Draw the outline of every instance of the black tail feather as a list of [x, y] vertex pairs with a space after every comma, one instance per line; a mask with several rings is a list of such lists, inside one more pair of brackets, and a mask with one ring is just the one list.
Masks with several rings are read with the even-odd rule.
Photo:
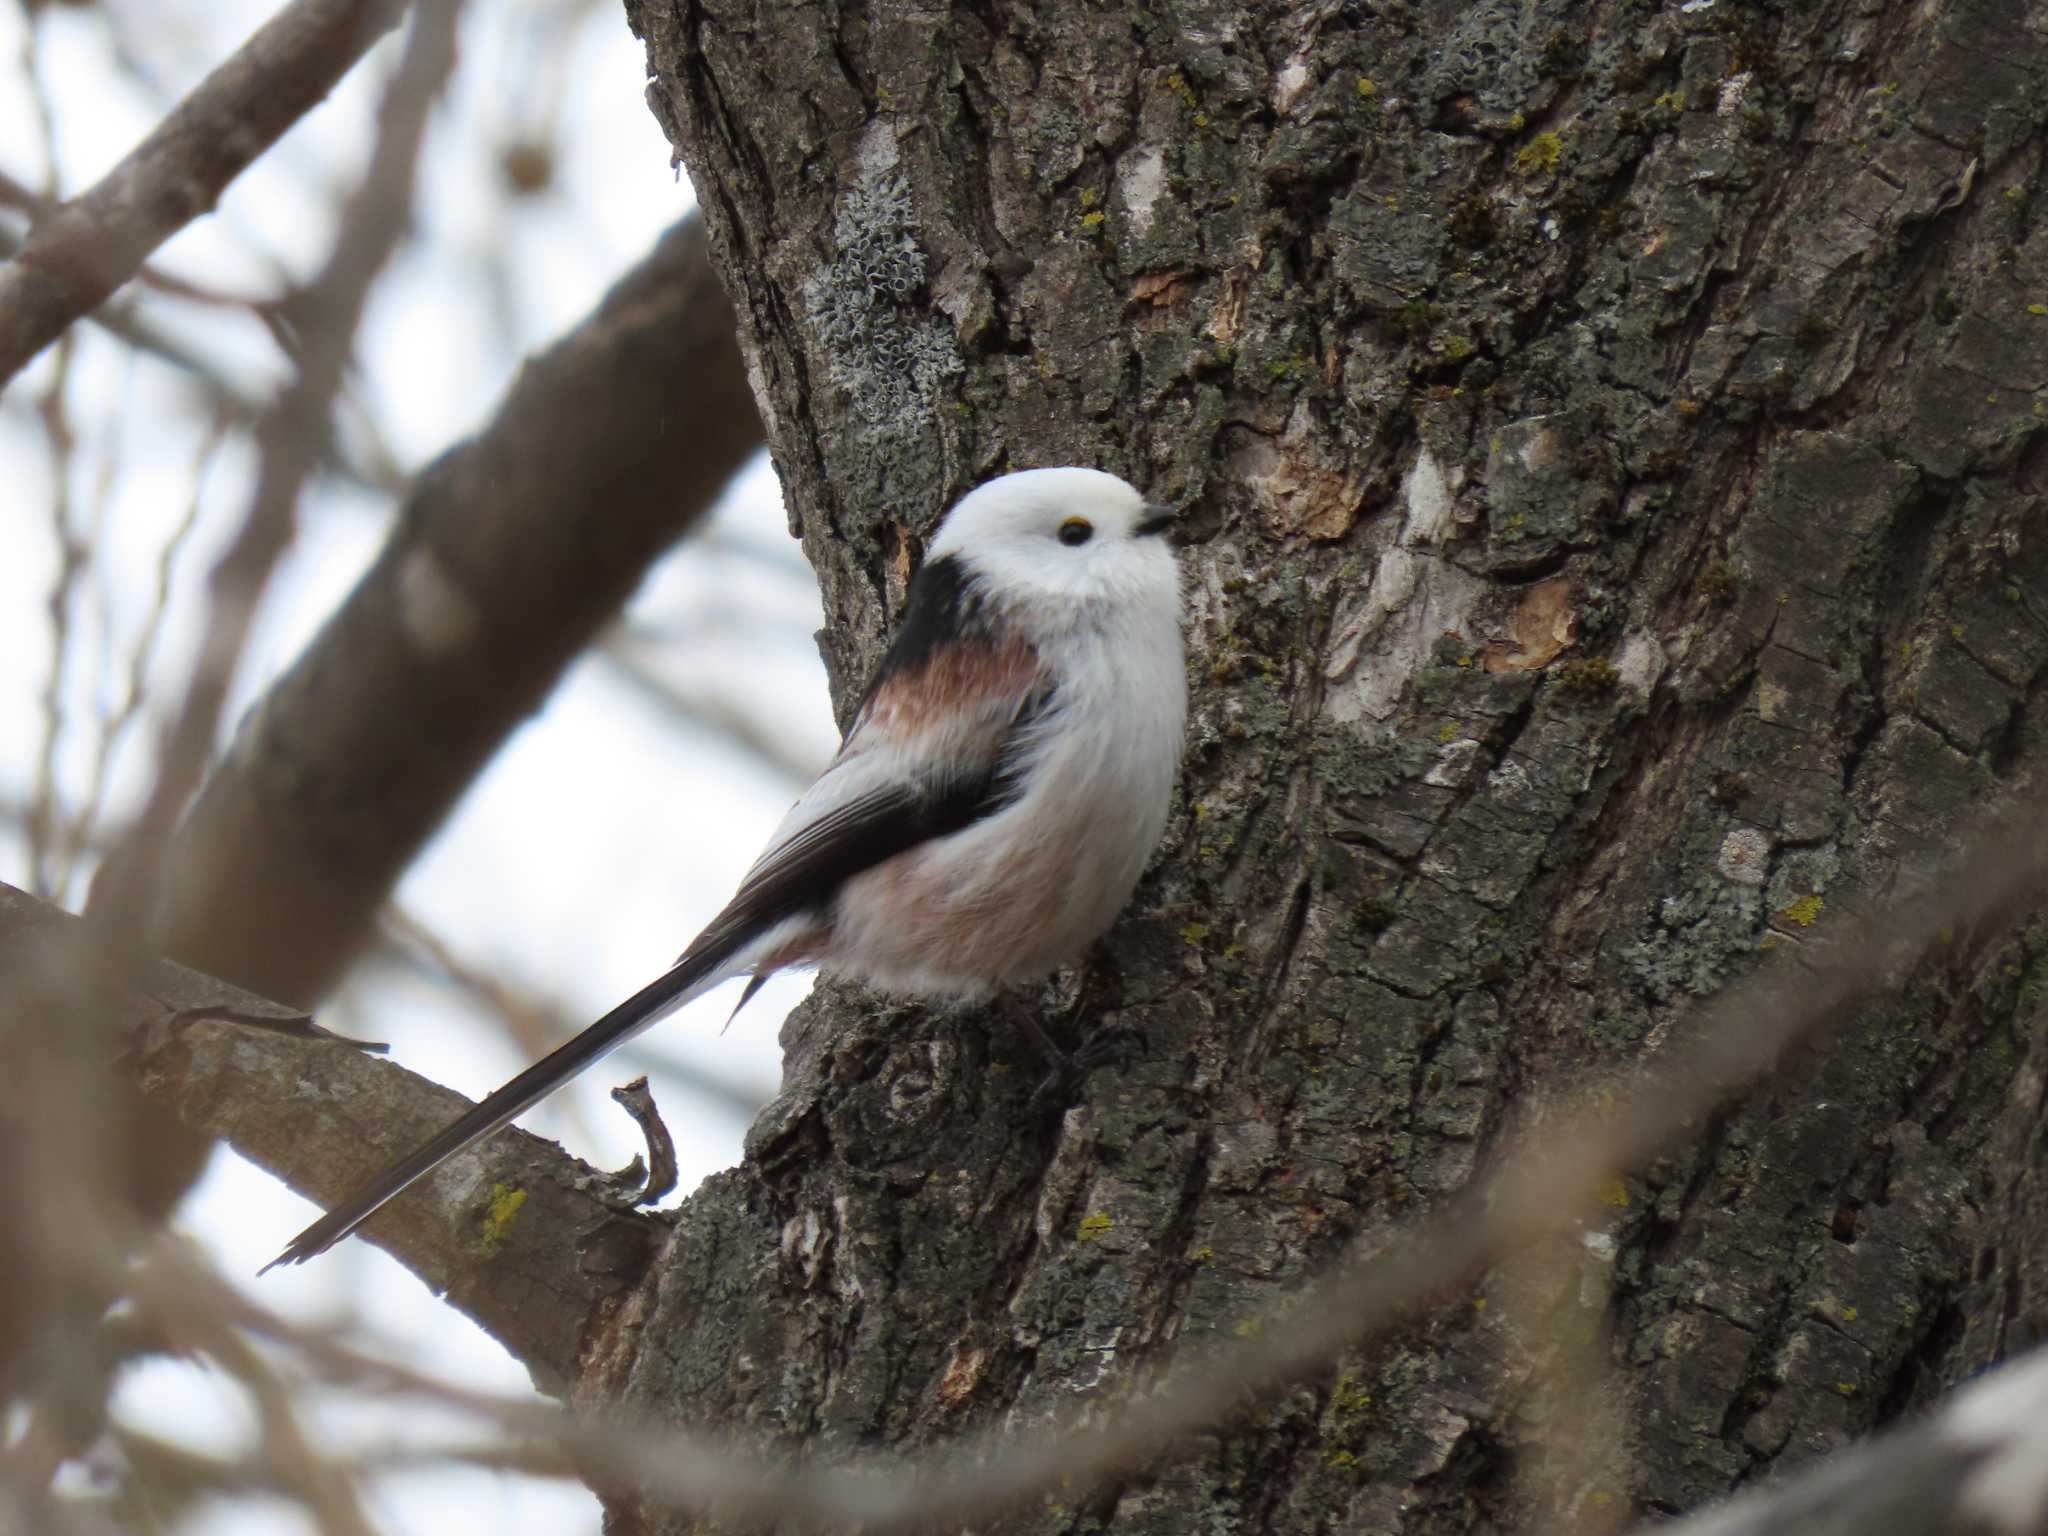
[[716, 955], [685, 956], [677, 965], [544, 1058], [525, 1069], [415, 1151], [372, 1180], [294, 1238], [284, 1251], [259, 1273], [284, 1264], [301, 1264], [330, 1248], [402, 1191], [466, 1148], [504, 1126], [609, 1051], [648, 1026], [661, 1011], [716, 974], [720, 964], [737, 944]]

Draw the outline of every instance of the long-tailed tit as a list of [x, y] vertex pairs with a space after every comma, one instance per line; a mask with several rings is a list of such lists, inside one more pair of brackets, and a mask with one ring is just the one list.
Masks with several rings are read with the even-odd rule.
[[1119, 478], [1088, 468], [1012, 472], [969, 493], [947, 516], [909, 588], [902, 626], [874, 676], [836, 757], [789, 812], [727, 906], [659, 978], [512, 1080], [296, 1237], [275, 1263], [302, 1262], [326, 1250], [413, 1182], [510, 1121], [606, 1053], [725, 979], [750, 976], [741, 1004], [777, 969], [808, 965], [897, 994], [966, 1002], [1042, 977], [1080, 955], [1122, 909], [1163, 831], [1181, 749], [1186, 693], [1177, 566], [1163, 534], [1172, 518]]

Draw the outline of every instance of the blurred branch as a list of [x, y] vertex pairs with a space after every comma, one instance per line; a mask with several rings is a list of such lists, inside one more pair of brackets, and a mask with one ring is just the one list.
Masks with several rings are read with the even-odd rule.
[[261, 1454], [281, 1490], [297, 1494], [324, 1536], [374, 1536], [352, 1478], [325, 1457], [316, 1438], [307, 1435], [293, 1390], [241, 1331], [200, 1311], [195, 1318], [205, 1325], [198, 1346], [248, 1391], [257, 1414]]
[[486, 968], [468, 963], [431, 925], [396, 901], [387, 908], [382, 919], [388, 941], [402, 953], [412, 951], [425, 963], [426, 968], [495, 1016], [517, 1052], [535, 1060], [566, 1038], [557, 1018]]
[[[2041, 1536], [2048, 1531], [2048, 1506], [2041, 1469], [2048, 1460], [2048, 1349], [2035, 1349], [1968, 1385], [1932, 1415], [1904, 1430], [1850, 1447], [1797, 1475], [1684, 1520], [1639, 1528], [1660, 1536], [1862, 1536], [1873, 1531], [1918, 1536]], [[693, 1505], [726, 1495], [749, 1474], [742, 1468], [728, 1474], [717, 1466], [718, 1447], [593, 1424], [571, 1424], [544, 1407], [445, 1387], [418, 1374], [364, 1359], [329, 1341], [310, 1341], [329, 1378], [404, 1393], [495, 1417], [519, 1439], [444, 1448], [448, 1460], [545, 1476], [569, 1475], [558, 1446], [572, 1450], [583, 1466], [676, 1457], [666, 1485], [694, 1483]], [[812, 1517], [828, 1528], [853, 1528], [858, 1521], [854, 1506], [823, 1510], [794, 1492], [774, 1505]], [[308, 1342], [280, 1325], [264, 1327], [246, 1315], [240, 1321], [283, 1343]], [[408, 1452], [359, 1457], [354, 1465], [403, 1464]], [[734, 1501], [757, 1510], [770, 1501]]]
[[[387, 945], [397, 958], [414, 962], [490, 1014], [508, 1038], [518, 1059], [537, 1060], [570, 1036], [559, 1015], [543, 1008], [490, 970], [469, 964], [425, 921], [394, 901], [384, 912], [382, 924]], [[574, 1095], [564, 1095], [569, 1101], [564, 1107], [570, 1130], [587, 1142], [589, 1127]]]
[[[231, 1459], [206, 1455], [140, 1431], [116, 1424], [111, 1438], [138, 1484], [147, 1491], [146, 1507], [159, 1517], [182, 1512], [207, 1498], [258, 1492], [288, 1492], [270, 1459], [256, 1454]], [[479, 1439], [465, 1442], [409, 1439], [384, 1442], [356, 1452], [326, 1454], [325, 1463], [332, 1472], [354, 1478], [413, 1469], [443, 1469], [451, 1464], [567, 1481], [579, 1481], [577, 1468], [566, 1453], [545, 1443]]]
[[[109, 335], [189, 376], [215, 414], [251, 423], [262, 415], [267, 405], [256, 394], [234, 380], [227, 365], [202, 353], [153, 320], [130, 295], [109, 299], [86, 318]], [[362, 457], [352, 453], [344, 443], [331, 436], [322, 449], [322, 468], [359, 487], [394, 495], [403, 483], [388, 457]], [[23, 236], [0, 226], [0, 262], [12, 257], [23, 247]]]
[[168, 902], [159, 906], [158, 948], [270, 995], [308, 1003], [324, 991], [368, 936], [398, 876], [507, 736], [532, 713], [664, 551], [703, 514], [761, 439], [725, 299], [709, 266], [702, 232], [694, 218], [676, 226], [576, 330], [525, 366], [484, 431], [446, 453], [423, 473], [394, 523], [392, 540], [339, 611], [251, 714], [189, 814], [166, 874]]
[[208, 470], [226, 435], [226, 423], [217, 417], [196, 452], [192, 470], [192, 489], [184, 514], [158, 551], [152, 601], [129, 655], [123, 699], [99, 728], [88, 786], [67, 826], [52, 880], [46, 888], [59, 895], [67, 890], [84, 854], [101, 838], [99, 827], [113, 756], [132, 725], [140, 718], [147, 689], [149, 666], [156, 657], [159, 638], [169, 609], [172, 572], [178, 555], [198, 524]]
[[419, 7], [401, 64], [381, 104], [379, 133], [365, 175], [342, 211], [339, 236], [317, 281], [286, 303], [301, 319], [300, 370], [257, 428], [257, 481], [241, 528], [210, 574], [208, 619], [188, 688], [161, 754], [154, 784], [122, 857], [118, 878], [95, 888], [96, 914], [106, 919], [117, 941], [141, 934], [172, 829], [198, 784], [214, 746], [226, 698], [262, 593], [296, 530], [297, 498], [330, 432], [328, 412], [340, 387], [369, 291], [405, 232], [409, 218], [417, 160], [431, 106], [455, 64], [454, 32], [461, 0], [439, 0]]
[[65, 338], [37, 407], [51, 459], [50, 517], [52, 542], [58, 552], [58, 568], [45, 604], [50, 632], [50, 662], [41, 693], [43, 730], [37, 754], [32, 809], [28, 825], [29, 861], [32, 882], [41, 894], [53, 895], [53, 845], [61, 823], [56, 781], [56, 763], [64, 732], [66, 679], [73, 667], [72, 609], [91, 552], [88, 543], [73, 532], [71, 494], [76, 442], [65, 400], [76, 350], [72, 337]]
[[687, 686], [663, 674], [652, 657], [659, 650], [624, 632], [607, 635], [599, 644], [598, 655], [615, 669], [619, 676], [677, 722], [720, 734], [751, 754], [759, 764], [787, 782], [793, 792], [803, 789], [823, 768], [826, 760], [802, 752], [763, 713], [713, 689]]
[[0, 268], [0, 388], [68, 326], [136, 274], [147, 256], [188, 223], [211, 210], [232, 181], [329, 92], [406, 10], [406, 0], [293, 0], [191, 92], [135, 149], [94, 186], [34, 226], [20, 254]]

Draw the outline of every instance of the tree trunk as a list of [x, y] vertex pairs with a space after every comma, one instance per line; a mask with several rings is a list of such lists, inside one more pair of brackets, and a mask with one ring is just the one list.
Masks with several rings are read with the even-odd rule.
[[[2048, 241], [2036, 192], [2048, 98], [2048, 34], [2023, 0], [1837, 0], [1808, 4], [1425, 0], [1264, 7], [890, 6], [627, 0], [650, 52], [653, 103], [696, 182], [790, 502], [822, 578], [840, 702], [862, 681], [934, 520], [960, 491], [1002, 467], [1096, 463], [1188, 507], [1192, 730], [1168, 844], [1081, 986], [1048, 990], [1074, 1029], [1135, 1028], [1144, 1043], [1057, 1116], [1028, 1108], [1035, 1064], [1002, 1022], [905, 1009], [829, 986], [789, 1024], [786, 1090], [752, 1131], [746, 1161], [687, 1203], [673, 1250], [584, 1390], [670, 1420], [824, 1452], [919, 1448], [1130, 1390], [1176, 1352], [1270, 1307], [1339, 1248], [1439, 1203], [1560, 1093], [1652, 1053], [1693, 1001], [1893, 883], [2040, 758], [2048, 551], [2038, 500], [2048, 411]], [[1657, 1165], [1613, 1181], [1603, 1223], [1547, 1262], [1500, 1274], [1142, 1475], [1001, 1522], [1016, 1531], [1520, 1531], [1561, 1512], [1592, 1530], [1698, 1503], [1869, 1431], [2035, 1335], [2047, 1314], [2048, 1202], [2040, 1168], [2042, 933], [1970, 933]], [[620, 1529], [689, 1526], [619, 1496]]]

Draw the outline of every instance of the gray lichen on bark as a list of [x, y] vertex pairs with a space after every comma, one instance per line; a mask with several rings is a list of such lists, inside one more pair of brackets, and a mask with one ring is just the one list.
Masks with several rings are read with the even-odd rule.
[[[1088, 969], [1087, 1021], [1140, 1029], [1145, 1048], [1052, 1122], [1026, 1112], [1029, 1060], [1004, 1032], [829, 990], [788, 1026], [789, 1082], [736, 1168], [699, 1191], [601, 1397], [822, 1452], [918, 1446], [1132, 1390], [1176, 1348], [1238, 1327], [1326, 1258], [1450, 1192], [1561, 1089], [1656, 1050], [1692, 1000], [1825, 921], [1887, 899], [1904, 869], [2038, 760], [2048, 595], [2038, 503], [2048, 369], [2048, 241], [2037, 209], [2048, 36], [2020, 0], [1800, 5], [1593, 3], [947, 8], [631, 0], [730, 287], [785, 488], [822, 581], [841, 705], [885, 632], [925, 532], [960, 489], [1003, 466], [1096, 462], [1186, 503], [1195, 714], [1173, 829], [1132, 911]], [[1543, 1284], [1504, 1274], [1142, 1477], [1013, 1519], [1014, 1530], [1516, 1529], [1555, 1506], [1594, 1526], [1696, 1503], [1895, 1416], [2039, 1326], [2040, 1202], [2014, 1166], [2038, 1112], [2038, 933], [1973, 934], [1668, 1158], [1606, 1190], [1608, 1217]], [[867, 227], [916, 243], [923, 307], [892, 294], [875, 327], [944, 324], [958, 371], [835, 350], [870, 334], [816, 297], [845, 287], [849, 208], [887, 206]], [[1564, 1408], [1548, 1365], [1587, 1326], [1609, 1333], [1626, 1438], [1570, 1487], [1517, 1468]], [[878, 434], [862, 379], [913, 378], [926, 415]]]
[[908, 186], [888, 169], [863, 167], [861, 176], [843, 198], [835, 223], [835, 256], [804, 285], [808, 326], [821, 352], [827, 375], [846, 393], [859, 416], [881, 440], [918, 433], [939, 403], [940, 384], [963, 367], [948, 325], [927, 313], [919, 300], [928, 276], [923, 251], [916, 241]]

